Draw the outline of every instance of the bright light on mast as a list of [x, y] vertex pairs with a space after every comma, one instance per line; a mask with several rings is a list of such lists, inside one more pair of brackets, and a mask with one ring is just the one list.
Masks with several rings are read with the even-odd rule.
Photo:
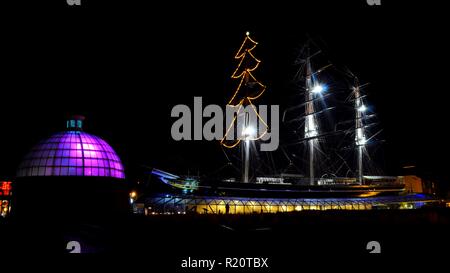
[[367, 142], [367, 141], [362, 128], [358, 128], [356, 131], [356, 145], [358, 146], [362, 146], [366, 144]]
[[317, 94], [323, 92], [326, 88], [322, 85], [318, 84], [320, 85], [316, 85], [312, 90], [312, 94], [313, 93]]
[[255, 137], [256, 133], [256, 131], [254, 127], [250, 126], [246, 127], [245, 127], [242, 133], [244, 139], [246, 140], [250, 140], [250, 139]]
[[367, 108], [364, 104], [362, 105], [358, 108], [359, 113], [360, 112], [364, 112], [368, 109]]

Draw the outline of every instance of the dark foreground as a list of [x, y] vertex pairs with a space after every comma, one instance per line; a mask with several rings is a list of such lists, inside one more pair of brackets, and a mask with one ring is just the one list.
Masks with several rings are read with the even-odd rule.
[[[313, 261], [335, 258], [349, 262], [359, 259], [378, 259], [382, 257], [402, 261], [419, 261], [437, 265], [441, 260], [437, 258], [449, 254], [450, 210], [441, 208], [415, 210], [345, 211], [307, 211], [296, 213], [240, 215], [170, 215], [148, 217], [132, 215], [124, 218], [109, 220], [94, 219], [74, 222], [55, 219], [37, 219], [26, 221], [19, 221], [14, 219], [2, 220], [0, 224], [2, 239], [0, 252], [21, 256], [40, 254], [49, 254], [68, 257], [67, 242], [72, 241], [79, 242], [81, 251], [87, 253], [97, 253], [101, 255], [89, 255], [89, 259], [117, 256], [131, 258], [133, 264], [162, 268], [164, 272], [185, 271], [180, 265], [182, 260], [187, 257], [197, 257], [202, 259], [232, 257], [268, 257], [270, 262], [270, 268], [249, 271], [270, 271], [295, 268]], [[370, 254], [367, 245], [371, 241], [379, 242], [382, 254]], [[215, 268], [215, 272], [227, 272], [231, 269]], [[315, 267], [330, 266], [326, 263], [317, 263]], [[196, 269], [190, 271], [210, 271]]]

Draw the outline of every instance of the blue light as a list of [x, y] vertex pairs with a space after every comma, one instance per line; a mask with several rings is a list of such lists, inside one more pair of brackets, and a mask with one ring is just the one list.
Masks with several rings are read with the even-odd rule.
[[317, 86], [316, 84], [312, 90], [312, 93], [320, 94], [321, 93], [327, 91], [327, 86], [325, 85], [317, 84]]

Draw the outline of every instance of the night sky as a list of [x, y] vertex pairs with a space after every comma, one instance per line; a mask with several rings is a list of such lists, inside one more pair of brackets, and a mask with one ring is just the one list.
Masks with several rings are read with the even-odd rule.
[[257, 77], [269, 87], [265, 100], [277, 102], [288, 92], [296, 53], [308, 35], [320, 42], [326, 55], [333, 63], [347, 67], [360, 78], [361, 82], [370, 82], [367, 92], [383, 128], [385, 162], [380, 163], [390, 175], [401, 175], [403, 165], [417, 165], [422, 172], [441, 178], [447, 178], [449, 144], [446, 131], [447, 119], [448, 24], [443, 2], [383, 1], [381, 7], [368, 6], [365, 0], [337, 1], [265, 1], [270, 3], [262, 4], [257, 1], [216, 1], [212, 4], [196, 4], [194, 0], [184, 4], [169, 3], [161, 4], [132, 4], [125, 1], [82, 1], [82, 7], [68, 7], [64, 1], [38, 1], [3, 4], [0, 13], [2, 29], [1, 92], [0, 178], [11, 178], [24, 155], [37, 142], [64, 128], [67, 114], [81, 114], [86, 116], [85, 131], [102, 137], [109, 142], [121, 157], [130, 178], [140, 177], [147, 167], [157, 167], [181, 173], [198, 170], [202, 172], [219, 167], [226, 162], [218, 143], [202, 141], [177, 143], [170, 138], [171, 108], [177, 104], [193, 105], [193, 96], [203, 96], [203, 103], [225, 104], [232, 91], [230, 77], [237, 63], [232, 59], [247, 30], [259, 44], [255, 52], [262, 61]]

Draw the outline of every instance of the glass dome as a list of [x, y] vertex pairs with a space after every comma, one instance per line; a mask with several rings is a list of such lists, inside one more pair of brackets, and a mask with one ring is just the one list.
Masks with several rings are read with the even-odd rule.
[[125, 178], [123, 166], [118, 156], [108, 143], [96, 136], [81, 131], [82, 120], [69, 120], [67, 123], [68, 131], [60, 132], [41, 142], [32, 149], [22, 162], [19, 168], [17, 177], [43, 176], [85, 176], [108, 177], [123, 179]]

